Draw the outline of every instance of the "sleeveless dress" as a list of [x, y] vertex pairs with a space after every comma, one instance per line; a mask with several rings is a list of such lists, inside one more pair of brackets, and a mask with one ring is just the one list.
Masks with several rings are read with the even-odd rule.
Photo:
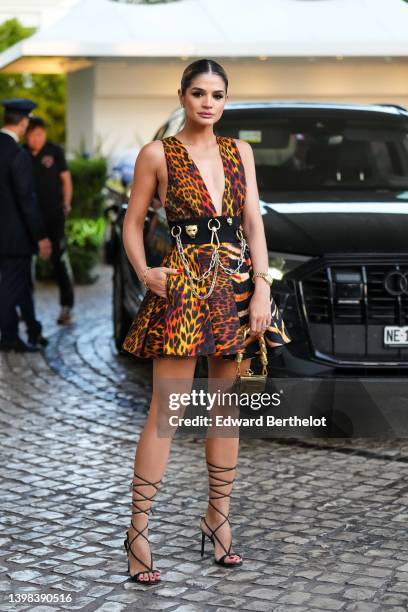
[[[227, 359], [234, 359], [238, 350], [244, 348], [243, 359], [259, 354], [259, 343], [256, 338], [244, 346], [243, 330], [249, 323], [248, 307], [254, 290], [251, 259], [247, 250], [245, 260], [238, 272], [234, 276], [228, 275], [220, 266], [213, 292], [206, 300], [193, 295], [185, 271], [178, 274], [167, 274], [166, 283], [167, 299], [147, 290], [122, 346], [125, 351], [140, 357], [153, 358], [167, 355], [187, 357], [205, 355], [221, 356]], [[185, 218], [218, 215], [201, 174], [183, 143], [173, 136], [162, 139], [167, 166], [168, 182], [165, 204], [166, 219], [170, 222]], [[222, 216], [234, 216], [242, 214], [246, 196], [246, 180], [244, 166], [235, 140], [231, 137], [216, 136], [224, 168], [225, 186], [222, 202]], [[213, 247], [209, 244], [184, 244], [184, 252], [194, 276], [198, 276], [207, 270]], [[273, 331], [267, 330], [264, 335], [267, 347], [278, 347], [292, 341], [272, 295], [270, 299]], [[221, 242], [219, 254], [223, 265], [235, 269], [240, 255], [240, 244]], [[184, 268], [175, 244], [161, 261], [161, 267]], [[209, 290], [213, 273], [213, 269], [205, 280], [194, 284], [196, 290], [204, 294]]]

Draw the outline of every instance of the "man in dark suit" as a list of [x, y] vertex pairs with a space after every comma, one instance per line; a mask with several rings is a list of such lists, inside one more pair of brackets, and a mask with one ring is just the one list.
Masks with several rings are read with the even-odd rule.
[[17, 305], [24, 299], [31, 287], [31, 255], [39, 253], [40, 258], [48, 258], [51, 254], [51, 244], [46, 235], [42, 218], [35, 194], [31, 162], [28, 153], [19, 145], [19, 141], [24, 135], [29, 123], [29, 114], [37, 105], [30, 100], [20, 99], [2, 101], [5, 110], [3, 127], [0, 131], [0, 330], [1, 334], [0, 351], [13, 350], [27, 352], [39, 350], [39, 344], [25, 343], [18, 335], [18, 324]]

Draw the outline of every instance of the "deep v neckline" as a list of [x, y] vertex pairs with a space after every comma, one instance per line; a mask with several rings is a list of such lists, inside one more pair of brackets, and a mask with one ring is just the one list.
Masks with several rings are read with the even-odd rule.
[[203, 185], [213, 210], [216, 216], [223, 216], [224, 210], [225, 198], [227, 189], [227, 185], [226, 168], [224, 156], [222, 152], [222, 145], [221, 147], [219, 136], [216, 136], [216, 139], [220, 156], [221, 157], [224, 175], [224, 190], [222, 196], [221, 208], [221, 212], [219, 214], [214, 204], [213, 200], [206, 184], [204, 180], [201, 172], [184, 143], [177, 138], [176, 136], [171, 137], [178, 142], [182, 146], [186, 153], [189, 159], [190, 163], [194, 168]]

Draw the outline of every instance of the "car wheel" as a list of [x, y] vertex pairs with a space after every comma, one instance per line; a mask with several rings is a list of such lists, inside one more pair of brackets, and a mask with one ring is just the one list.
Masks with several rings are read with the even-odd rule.
[[132, 321], [124, 306], [124, 289], [123, 274], [121, 268], [120, 263], [116, 262], [114, 269], [113, 280], [113, 327], [114, 339], [116, 347], [119, 351], [122, 350], [122, 344], [130, 328]]

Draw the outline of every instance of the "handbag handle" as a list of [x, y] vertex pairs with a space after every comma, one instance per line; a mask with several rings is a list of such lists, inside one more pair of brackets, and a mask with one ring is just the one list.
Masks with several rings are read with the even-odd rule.
[[[265, 331], [258, 339], [260, 348], [260, 358], [262, 366], [262, 376], [267, 376], [267, 369], [268, 361], [267, 350], [264, 335]], [[236, 360], [237, 368], [236, 373], [238, 377], [240, 374], [240, 365], [243, 359], [244, 348], [237, 351]], [[247, 326], [244, 330], [244, 341], [251, 330], [250, 326]], [[272, 327], [268, 326], [265, 330], [273, 331]]]

